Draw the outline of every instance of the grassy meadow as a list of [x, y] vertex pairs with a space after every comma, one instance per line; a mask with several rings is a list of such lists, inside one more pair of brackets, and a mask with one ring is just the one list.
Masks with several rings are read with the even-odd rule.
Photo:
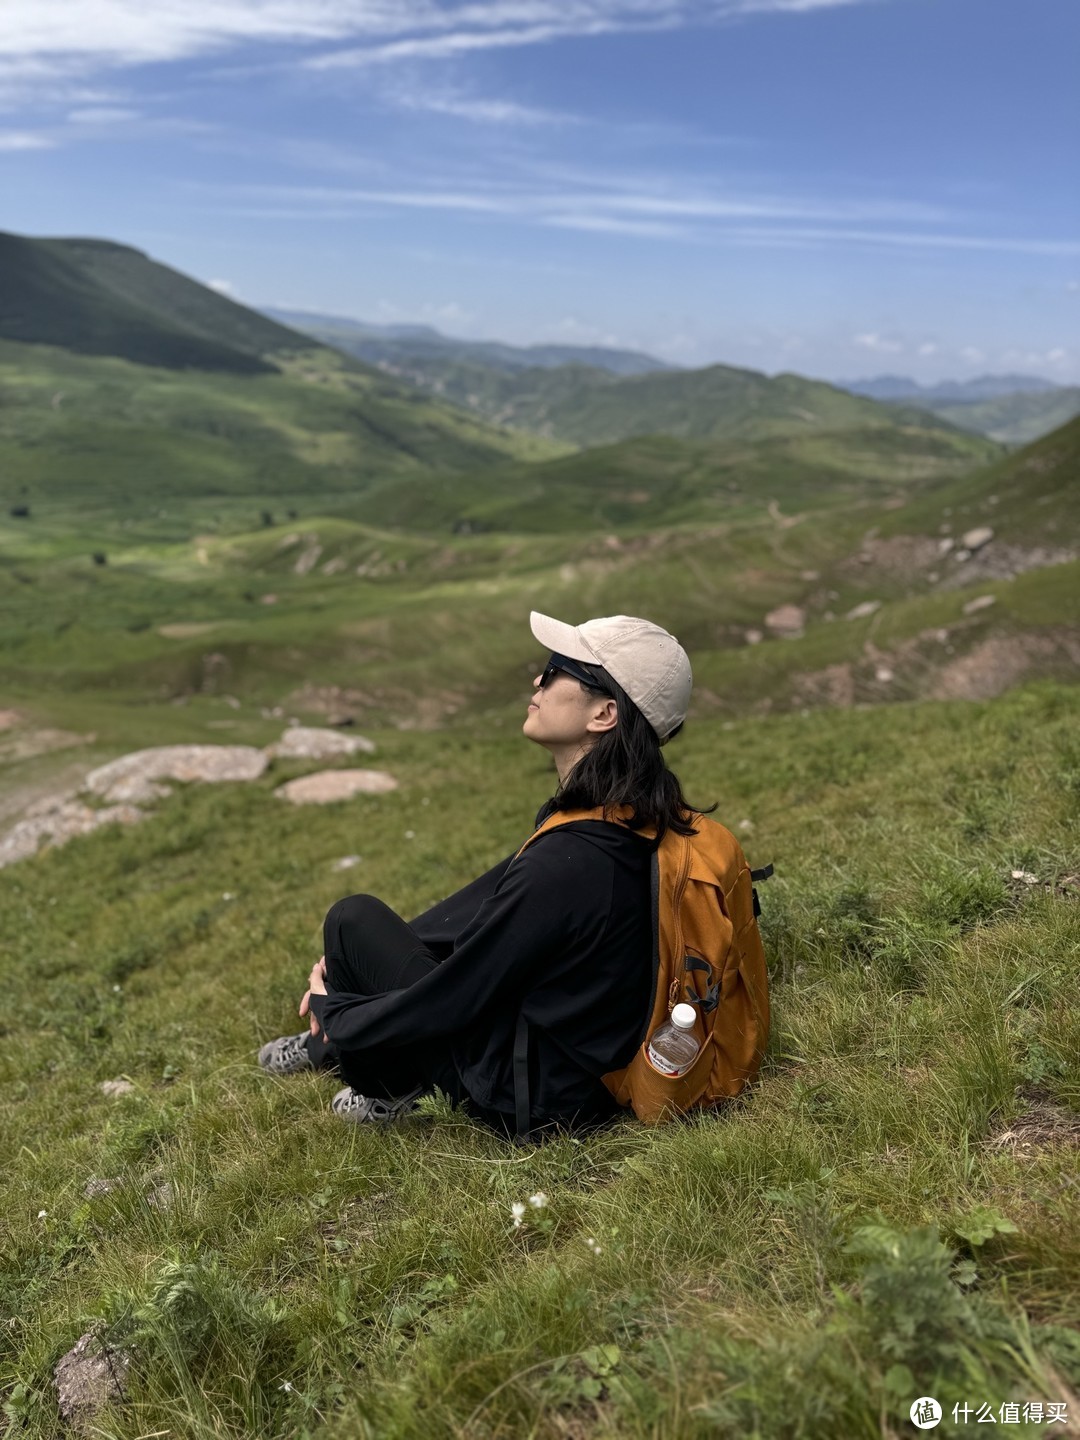
[[[283, 805], [275, 787], [317, 765], [277, 759], [257, 783], [179, 787], [138, 825], [109, 827], [0, 870], [0, 961], [8, 1003], [0, 1023], [0, 1420], [2, 1440], [60, 1435], [52, 1368], [92, 1325], [131, 1357], [126, 1398], [93, 1421], [105, 1440], [451, 1440], [852, 1439], [911, 1435], [910, 1402], [931, 1394], [946, 1408], [941, 1434], [980, 1434], [977, 1406], [1063, 1406], [1080, 1434], [1080, 785], [1077, 422], [1014, 456], [969, 435], [872, 427], [726, 443], [657, 437], [576, 454], [485, 426], [345, 363], [298, 353], [272, 375], [201, 375], [0, 344], [0, 819], [4, 826], [121, 752], [177, 742], [268, 744], [288, 722], [352, 718], [401, 788], [322, 808]], [[689, 795], [737, 832], [753, 864], [777, 865], [761, 896], [775, 1018], [760, 1083], [722, 1111], [649, 1131], [628, 1118], [602, 1134], [515, 1149], [434, 1098], [395, 1130], [349, 1129], [330, 1113], [331, 1077], [269, 1078], [254, 1063], [261, 1041], [290, 1031], [329, 903], [359, 889], [414, 915], [517, 847], [554, 782], [546, 757], [518, 734], [538, 656], [526, 626], [530, 607], [572, 620], [619, 611], [649, 614], [679, 634], [695, 661], [695, 709], [668, 754]], [[960, 564], [938, 550], [976, 524], [995, 528], [994, 547]], [[804, 633], [779, 639], [763, 620], [778, 605], [800, 606]], [[1019, 1417], [1011, 1434], [1040, 1435], [1047, 1425]]]
[[[905, 1433], [910, 1400], [1078, 1402], [1080, 1233], [1077, 1223], [1080, 1021], [1077, 989], [1080, 772], [1073, 691], [1044, 683], [986, 705], [922, 705], [693, 724], [671, 749], [689, 792], [740, 832], [752, 860], [778, 866], [762, 897], [775, 1011], [768, 1061], [753, 1094], [722, 1112], [649, 1132], [628, 1119], [601, 1136], [514, 1150], [435, 1099], [397, 1131], [351, 1130], [329, 1113], [329, 1077], [267, 1078], [253, 1062], [260, 1040], [290, 1029], [325, 907], [348, 889], [367, 889], [412, 914], [511, 850], [552, 785], [544, 757], [511, 732], [379, 732], [379, 761], [402, 780], [398, 793], [319, 810], [284, 807], [271, 792], [286, 768], [251, 786], [189, 788], [139, 828], [107, 830], [0, 875], [0, 926], [10, 942], [1, 1068], [4, 1155], [0, 1365], [10, 1435], [55, 1434], [51, 1367], [95, 1319], [134, 1357], [128, 1402], [97, 1422], [108, 1436], [870, 1436]], [[509, 1205], [540, 1191], [549, 1201], [515, 1231]], [[109, 1100], [100, 1083], [124, 1075], [134, 1090]], [[344, 876], [331, 865], [351, 853], [362, 859]]]

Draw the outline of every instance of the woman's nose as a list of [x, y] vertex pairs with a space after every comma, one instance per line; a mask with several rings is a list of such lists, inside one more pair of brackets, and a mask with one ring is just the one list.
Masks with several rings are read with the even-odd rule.
[[533, 682], [534, 688], [539, 690], [541, 687], [542, 676], [538, 673], [534, 678]]

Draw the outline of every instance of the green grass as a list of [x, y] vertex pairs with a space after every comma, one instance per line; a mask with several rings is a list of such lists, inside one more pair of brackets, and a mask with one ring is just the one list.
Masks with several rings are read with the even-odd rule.
[[[327, 1112], [328, 1078], [268, 1079], [251, 1059], [259, 1040], [287, 1028], [326, 906], [347, 887], [369, 890], [412, 914], [513, 848], [551, 784], [543, 757], [510, 733], [379, 733], [379, 761], [402, 779], [399, 793], [317, 811], [286, 808], [271, 793], [284, 770], [253, 786], [187, 789], [136, 831], [106, 831], [0, 874], [0, 930], [11, 938], [0, 1078], [4, 1153], [19, 1158], [0, 1178], [1, 1385], [18, 1435], [55, 1434], [50, 1369], [95, 1318], [134, 1355], [130, 1399], [103, 1422], [109, 1435], [261, 1436], [872, 1436], [902, 1432], [911, 1399], [929, 1392], [945, 1403], [1064, 1398], [1080, 1379], [1080, 1337], [1073, 1327], [1080, 1266], [1076, 1217], [1080, 899], [1009, 881], [1015, 867], [1051, 883], [1080, 869], [1074, 690], [1042, 685], [985, 705], [918, 706], [691, 726], [669, 755], [691, 794], [740, 831], [752, 860], [778, 865], [762, 896], [775, 1011], [769, 1055], [753, 1095], [716, 1114], [649, 1132], [629, 1120], [596, 1138], [514, 1150], [437, 1101], [397, 1132], [350, 1132]], [[1057, 1119], [1027, 1148], [1001, 1138], [1034, 1108]], [[541, 1189], [550, 1203], [515, 1232], [508, 1206]], [[99, 1082], [125, 1074], [134, 1094], [109, 1102]], [[119, 1182], [106, 1196], [83, 1197], [91, 1175]], [[332, 860], [358, 851], [360, 867], [337, 877]], [[174, 1202], [161, 1210], [147, 1198], [166, 1183]]]

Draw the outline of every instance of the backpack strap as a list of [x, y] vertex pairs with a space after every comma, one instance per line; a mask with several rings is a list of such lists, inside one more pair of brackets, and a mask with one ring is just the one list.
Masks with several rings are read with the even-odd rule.
[[516, 1025], [512, 1064], [515, 1105], [515, 1140], [519, 1143], [525, 1143], [530, 1135], [531, 1105], [529, 1079], [529, 1027], [523, 1012], [519, 1012]]
[[[750, 878], [753, 885], [768, 880], [774, 873], [774, 867], [771, 862], [762, 867], [750, 870]], [[752, 894], [753, 914], [756, 920], [761, 914], [761, 905], [756, 888], [752, 888]]]
[[[520, 1144], [527, 1143], [530, 1131], [531, 1105], [529, 1074], [529, 1057], [530, 1039], [529, 1026], [523, 1013], [519, 1011], [516, 1024], [512, 1060], [512, 1072], [515, 1106], [515, 1141]], [[611, 819], [619, 824], [629, 811], [624, 807], [607, 815], [602, 809], [553, 812], [521, 846], [515, 858], [542, 834], [561, 825], [575, 821]]]

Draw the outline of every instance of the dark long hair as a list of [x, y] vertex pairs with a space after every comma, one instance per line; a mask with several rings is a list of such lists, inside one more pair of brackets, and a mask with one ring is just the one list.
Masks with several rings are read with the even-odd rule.
[[[632, 829], [655, 828], [657, 846], [669, 829], [686, 836], [695, 833], [691, 818], [695, 812], [683, 795], [679, 779], [666, 765], [656, 732], [634, 702], [604, 668], [592, 664], [582, 667], [595, 678], [595, 686], [579, 682], [587, 692], [616, 699], [619, 720], [612, 729], [603, 733], [575, 765], [554, 798], [558, 810], [631, 807], [634, 813], [627, 822]], [[681, 724], [667, 739], [678, 733]]]

